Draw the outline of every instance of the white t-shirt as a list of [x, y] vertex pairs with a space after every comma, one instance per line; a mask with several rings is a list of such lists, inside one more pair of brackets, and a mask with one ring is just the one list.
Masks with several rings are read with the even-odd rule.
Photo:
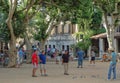
[[91, 57], [95, 57], [95, 52], [93, 51], [91, 51]]

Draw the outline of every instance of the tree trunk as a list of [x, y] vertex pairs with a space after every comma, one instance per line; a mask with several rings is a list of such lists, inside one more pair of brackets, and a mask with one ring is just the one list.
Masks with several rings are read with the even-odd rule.
[[3, 42], [0, 42], [0, 52], [3, 53]]
[[16, 51], [16, 42], [14, 33], [13, 28], [11, 22], [12, 21], [7, 21], [8, 29], [9, 27], [11, 37], [10, 42], [10, 51], [9, 55], [10, 63], [9, 61], [8, 67], [15, 67], [16, 63], [16, 56], [17, 58], [16, 54], [17, 56]]
[[[110, 31], [110, 33], [107, 33], [107, 37], [109, 48], [113, 48], [114, 46], [114, 31]], [[111, 29], [111, 28], [110, 27], [110, 29]]]
[[26, 50], [27, 56], [26, 54], [27, 57], [27, 61], [25, 62], [29, 64], [30, 62], [31, 64], [31, 60], [32, 50], [32, 46], [30, 42], [27, 34], [25, 36]]
[[24, 41], [20, 43], [19, 49], [23, 47], [25, 44], [25, 39], [24, 37]]
[[[115, 31], [114, 24], [113, 23], [115, 22], [113, 22], [109, 24], [108, 22], [108, 18], [106, 13], [104, 13], [105, 25], [106, 32], [107, 34], [108, 46], [109, 48], [113, 48], [114, 46], [114, 39]], [[114, 19], [110, 20], [113, 21], [113, 20]]]
[[[27, 64], [31, 63], [31, 59], [32, 51], [32, 46], [30, 42], [29, 37], [27, 32], [26, 30], [24, 38], [26, 46], [26, 50], [27, 56], [26, 54], [27, 59], [26, 63], [29, 63]], [[29, 20], [33, 17], [35, 13], [28, 14], [28, 12], [33, 5], [34, 5], [35, 1], [33, 0], [29, 1], [31, 2], [26, 6], [25, 16], [24, 21], [25, 28], [29, 27], [28, 26]]]
[[11, 35], [10, 42], [10, 46], [9, 59], [10, 59], [9, 62], [8, 67], [15, 67], [16, 65], [16, 56], [17, 58], [16, 54], [17, 56], [16, 51], [16, 42], [14, 32], [12, 25], [12, 18], [17, 4], [17, 0], [11, 0], [10, 3], [9, 9], [9, 13], [8, 17], [6, 21], [8, 28], [10, 31], [10, 37]]
[[16, 65], [16, 60], [17, 56], [15, 55], [17, 55], [15, 45], [16, 44], [12, 42], [14, 42], [14, 40], [10, 40], [10, 44], [9, 57], [9, 62], [8, 67], [15, 67]]
[[40, 50], [44, 50], [45, 48], [45, 44], [46, 40], [41, 40], [40, 45]]

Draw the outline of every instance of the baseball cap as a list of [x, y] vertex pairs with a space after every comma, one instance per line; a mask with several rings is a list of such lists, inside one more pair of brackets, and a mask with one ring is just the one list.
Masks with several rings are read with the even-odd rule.
[[35, 51], [38, 49], [36, 48], [32, 49]]
[[114, 51], [114, 49], [112, 48], [108, 48], [109, 51]]

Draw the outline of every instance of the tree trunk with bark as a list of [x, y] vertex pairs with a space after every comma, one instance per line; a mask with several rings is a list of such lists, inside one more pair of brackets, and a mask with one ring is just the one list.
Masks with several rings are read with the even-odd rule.
[[26, 33], [25, 38], [26, 50], [27, 56], [26, 54], [27, 59], [26, 63], [28, 64], [31, 63], [32, 50], [32, 46], [29, 39], [27, 34]]
[[10, 44], [9, 57], [9, 62], [8, 67], [16, 67], [16, 62], [17, 54], [15, 46], [14, 40], [10, 40]]
[[16, 54], [17, 56], [16, 51], [16, 39], [14, 33], [14, 31], [12, 25], [12, 18], [14, 14], [15, 8], [16, 10], [17, 0], [10, 0], [9, 10], [9, 14], [8, 17], [6, 21], [8, 28], [10, 31], [10, 36], [11, 36], [10, 40], [10, 44], [9, 57], [10, 60], [9, 61], [8, 67], [15, 67], [16, 65], [16, 56], [17, 58]]
[[[114, 48], [114, 40], [115, 32], [114, 19], [112, 15], [110, 20], [105, 12], [104, 14], [105, 23], [105, 27], [107, 35], [108, 44], [109, 48]], [[111, 21], [110, 23], [108, 22]]]
[[[30, 40], [29, 41], [29, 36], [26, 30], [24, 37], [26, 46], [26, 50], [27, 56], [26, 54], [27, 61], [25, 62], [29, 64], [30, 63], [31, 63], [32, 50], [32, 46]], [[30, 14], [28, 13], [30, 9], [31, 9], [35, 2], [34, 0], [31, 0], [29, 4], [27, 4], [25, 14], [24, 24], [26, 29], [28, 26], [29, 21], [35, 14], [35, 12], [34, 12]], [[38, 1], [41, 2], [41, 1], [42, 0]]]
[[40, 45], [40, 50], [44, 50], [45, 48], [45, 44], [46, 40], [41, 40]]

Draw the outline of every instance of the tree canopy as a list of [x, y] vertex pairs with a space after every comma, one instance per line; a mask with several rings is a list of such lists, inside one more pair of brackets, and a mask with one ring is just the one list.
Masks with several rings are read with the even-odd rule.
[[[83, 35], [84, 34], [83, 38], [85, 43], [87, 42], [86, 47], [87, 48], [89, 44], [91, 43], [86, 41], [90, 40], [90, 36], [93, 36], [91, 35], [96, 33], [93, 33], [93, 31], [88, 31], [95, 28], [97, 31], [100, 26], [102, 18], [102, 14], [100, 9], [95, 5], [93, 4], [93, 0], [1, 0], [0, 3], [0, 17], [1, 15], [0, 22], [0, 35], [2, 35], [4, 41], [9, 41], [11, 50], [11, 52], [15, 50], [15, 45], [16, 39], [20, 37], [20, 38], [24, 38], [28, 44], [27, 45], [28, 47], [26, 48], [30, 48], [30, 42], [28, 42], [30, 38], [28, 34], [32, 34], [34, 38], [40, 41], [44, 41], [44, 44], [46, 39], [49, 36], [53, 28], [62, 21], [62, 22], [71, 21], [72, 24], [78, 24], [79, 29], [79, 33], [75, 33], [79, 35], [81, 34], [81, 31]], [[106, 4], [105, 0], [101, 0], [102, 1], [105, 6]], [[105, 12], [106, 11], [109, 9], [104, 8]], [[12, 54], [10, 55], [14, 55], [16, 54]], [[112, 0], [109, 1], [113, 2]], [[113, 11], [114, 10], [109, 10], [111, 11]], [[96, 0], [99, 1], [101, 1], [100, 0]], [[97, 3], [101, 3], [99, 2], [97, 2]], [[108, 8], [111, 9], [113, 8]], [[95, 3], [96, 5], [96, 1]], [[90, 33], [88, 32], [92, 32]], [[4, 34], [6, 35], [3, 35]], [[88, 35], [89, 34], [89, 37]]]

